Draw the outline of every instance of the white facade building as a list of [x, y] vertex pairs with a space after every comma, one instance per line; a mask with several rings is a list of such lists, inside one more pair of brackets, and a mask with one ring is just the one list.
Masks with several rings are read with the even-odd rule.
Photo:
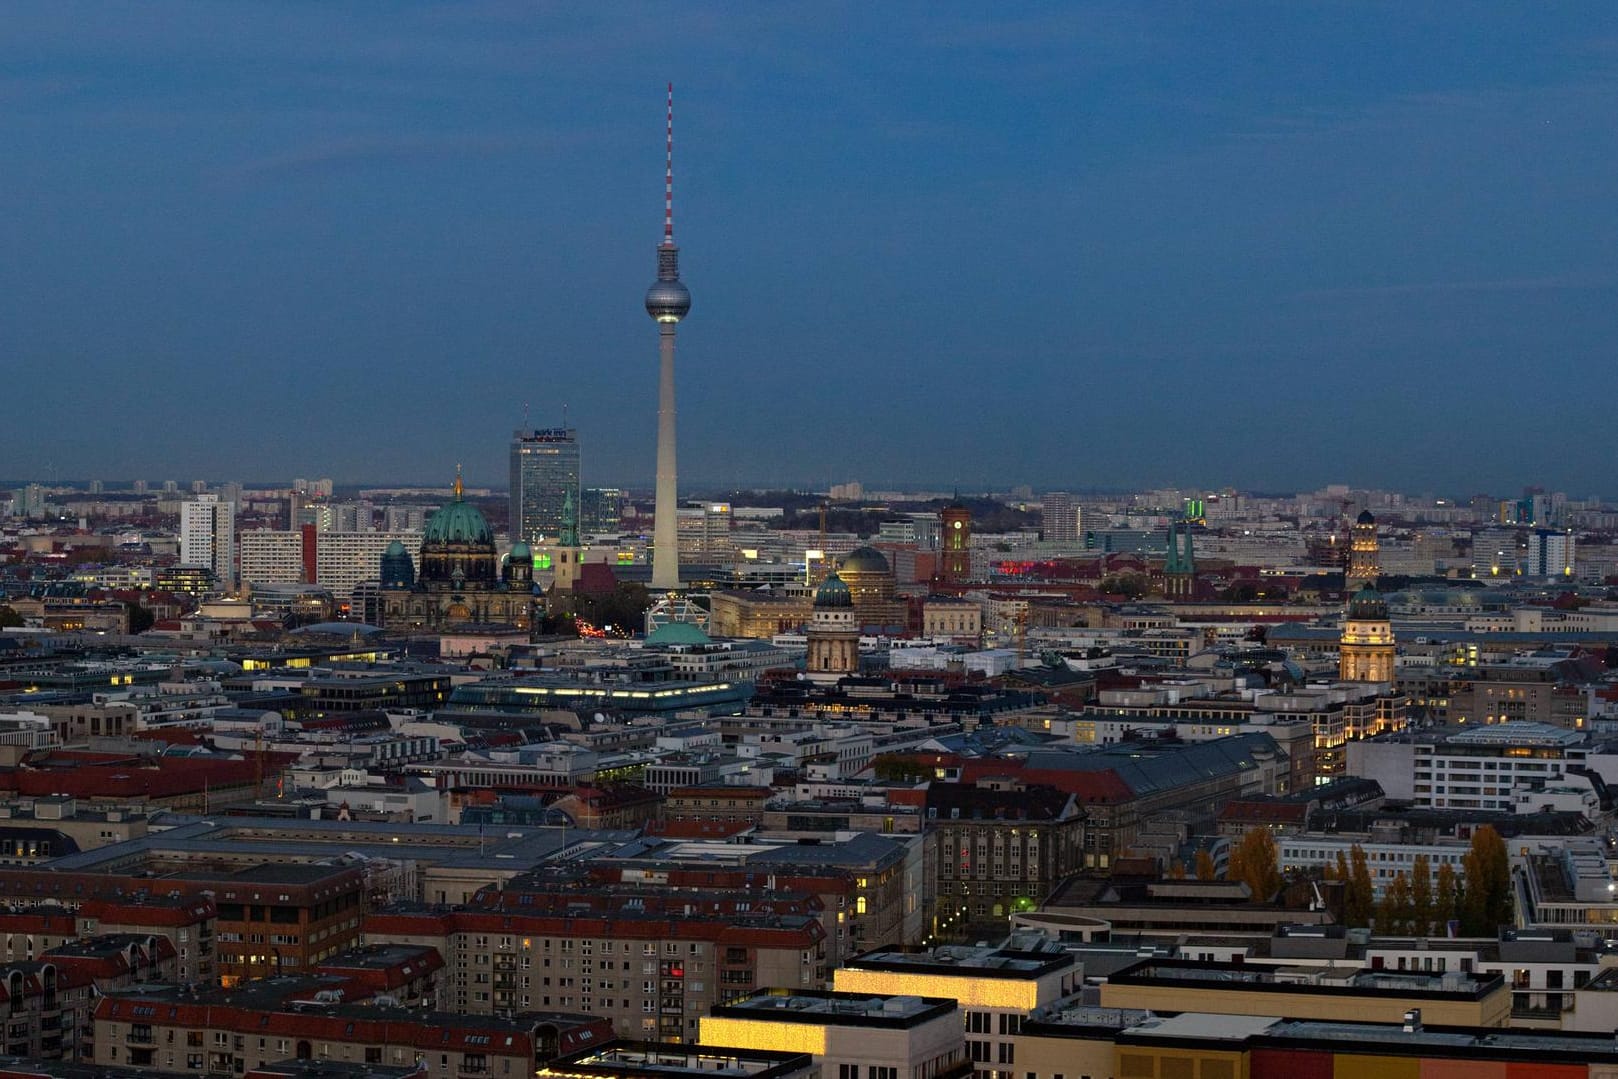
[[211, 570], [221, 587], [230, 588], [236, 583], [235, 562], [235, 503], [221, 501], [217, 495], [205, 494], [181, 504], [180, 560], [183, 565], [205, 567]]

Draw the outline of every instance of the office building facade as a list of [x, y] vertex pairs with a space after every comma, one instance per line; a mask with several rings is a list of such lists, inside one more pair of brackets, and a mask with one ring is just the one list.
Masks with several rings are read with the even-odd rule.
[[514, 431], [510, 452], [510, 514], [508, 527], [512, 540], [534, 545], [559, 534], [563, 525], [564, 506], [570, 495], [573, 507], [581, 504], [579, 449], [576, 430], [570, 427]]

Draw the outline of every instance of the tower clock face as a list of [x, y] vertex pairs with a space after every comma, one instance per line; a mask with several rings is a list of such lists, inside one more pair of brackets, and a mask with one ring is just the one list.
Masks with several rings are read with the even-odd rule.
[[957, 530], [962, 529], [962, 522], [958, 520], [953, 523], [953, 528]]

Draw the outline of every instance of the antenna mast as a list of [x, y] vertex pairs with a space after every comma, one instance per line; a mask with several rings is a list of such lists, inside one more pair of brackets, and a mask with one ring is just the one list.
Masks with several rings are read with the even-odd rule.
[[670, 247], [674, 246], [673, 231], [673, 91], [672, 82], [668, 82], [667, 91], [666, 165], [665, 190], [665, 224], [663, 245]]

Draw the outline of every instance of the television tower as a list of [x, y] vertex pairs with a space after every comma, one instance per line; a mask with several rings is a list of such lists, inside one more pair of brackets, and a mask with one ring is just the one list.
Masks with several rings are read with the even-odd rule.
[[678, 250], [673, 237], [672, 160], [673, 156], [673, 84], [668, 85], [664, 236], [657, 250], [657, 279], [648, 290], [645, 301], [646, 312], [659, 324], [660, 368], [652, 589], [671, 591], [679, 588], [678, 520], [674, 364], [676, 325], [690, 311], [690, 293], [678, 276]]

